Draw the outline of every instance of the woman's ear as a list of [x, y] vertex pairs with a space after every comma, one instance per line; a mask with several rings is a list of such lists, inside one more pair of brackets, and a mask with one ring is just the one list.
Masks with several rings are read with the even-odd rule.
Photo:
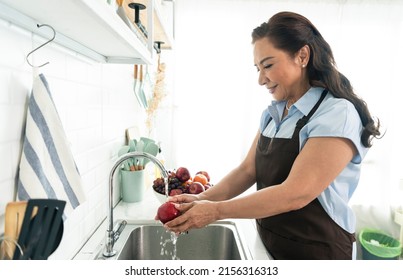
[[303, 68], [307, 66], [309, 61], [310, 55], [310, 49], [308, 45], [304, 45], [297, 53], [296, 58], [296, 62]]

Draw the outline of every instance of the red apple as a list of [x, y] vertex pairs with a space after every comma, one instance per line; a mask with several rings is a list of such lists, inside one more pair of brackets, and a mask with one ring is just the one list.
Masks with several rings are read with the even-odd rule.
[[164, 224], [167, 222], [172, 220], [180, 215], [180, 214], [179, 210], [177, 210], [172, 202], [165, 202], [165, 203], [161, 205], [158, 209], [157, 214], [158, 219]]
[[179, 167], [176, 171], [176, 176], [181, 182], [185, 182], [190, 179], [190, 173], [188, 169], [184, 167]]
[[210, 177], [207, 171], [200, 171], [195, 174], [198, 175], [196, 174], [201, 174], [205, 175], [209, 183], [210, 181]]
[[198, 194], [205, 191], [205, 189], [203, 185], [199, 182], [192, 182], [189, 187], [188, 190], [190, 194]]

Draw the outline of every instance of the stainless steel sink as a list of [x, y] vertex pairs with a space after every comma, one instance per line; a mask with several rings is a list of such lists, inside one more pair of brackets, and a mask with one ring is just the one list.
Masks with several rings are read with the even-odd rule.
[[94, 259], [140, 260], [170, 260], [174, 259], [181, 260], [238, 260], [253, 259], [246, 245], [247, 244], [239, 232], [235, 223], [224, 221], [218, 222], [201, 229], [194, 229], [184, 234], [179, 235], [176, 240], [176, 244], [174, 244], [175, 236], [165, 230], [162, 225], [153, 221], [142, 223], [129, 222], [116, 243], [114, 248], [117, 252], [116, 256], [109, 258], [103, 257], [100, 251]]
[[220, 225], [212, 225], [205, 228], [191, 231], [187, 234], [177, 235], [176, 244], [173, 244], [176, 236], [168, 232], [161, 226], [141, 226], [133, 230], [130, 235], [121, 251], [118, 255], [117, 259], [130, 260], [149, 260], [170, 259], [193, 260], [199, 259], [204, 260], [242, 260], [240, 248], [241, 244], [239, 243], [233, 230], [227, 227]]

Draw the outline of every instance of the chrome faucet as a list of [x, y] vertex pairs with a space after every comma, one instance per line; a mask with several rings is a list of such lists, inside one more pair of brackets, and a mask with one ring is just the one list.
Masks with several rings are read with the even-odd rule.
[[116, 252], [113, 248], [115, 243], [118, 239], [120, 235], [127, 223], [126, 221], [122, 221], [119, 225], [116, 231], [113, 228], [114, 221], [113, 220], [113, 181], [115, 172], [122, 164], [126, 160], [130, 158], [144, 157], [148, 159], [154, 163], [161, 171], [164, 181], [165, 186], [169, 185], [168, 184], [168, 173], [163, 165], [157, 158], [150, 154], [145, 152], [130, 152], [119, 157], [114, 164], [110, 172], [109, 181], [109, 187], [108, 191], [109, 201], [108, 200], [109, 205], [107, 218], [108, 222], [108, 227], [106, 233], [105, 248], [102, 256], [109, 257], [115, 256]]

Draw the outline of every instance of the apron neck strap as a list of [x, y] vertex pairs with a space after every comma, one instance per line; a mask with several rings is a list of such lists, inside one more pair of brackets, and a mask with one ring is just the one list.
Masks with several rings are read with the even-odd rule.
[[320, 98], [315, 105], [308, 114], [309, 115], [305, 116], [298, 120], [297, 124], [296, 125], [296, 131], [298, 128], [298, 132], [304, 126], [305, 126], [308, 121], [311, 117], [316, 111], [324, 99], [328, 91], [326, 88], [322, 93]]

